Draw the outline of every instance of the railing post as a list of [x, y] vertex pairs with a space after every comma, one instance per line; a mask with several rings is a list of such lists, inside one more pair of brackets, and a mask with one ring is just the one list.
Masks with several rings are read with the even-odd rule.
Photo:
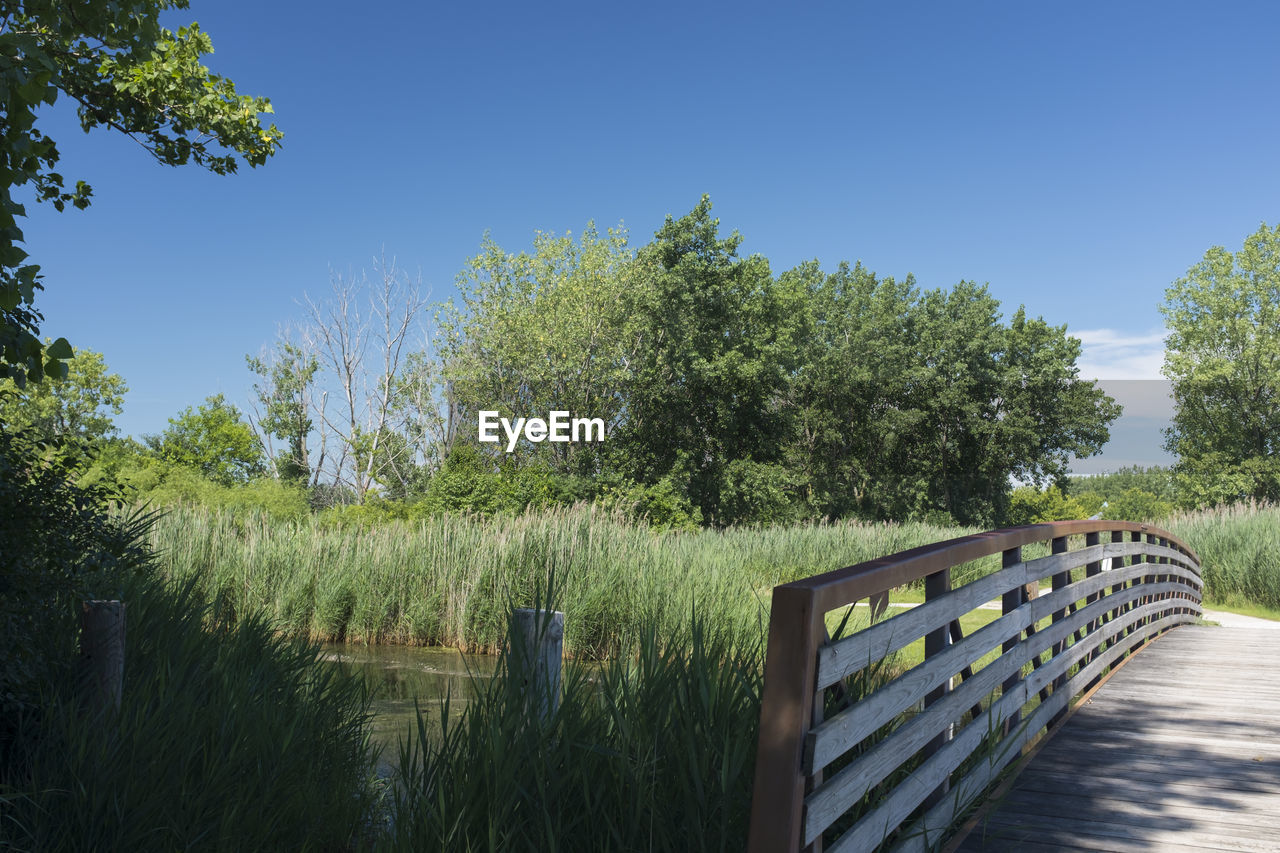
[[[1147, 639], [1143, 629], [1148, 619], [1144, 617], [1135, 621], [1130, 628], [1129, 633], [1138, 637], [1137, 641], [1130, 645], [1127, 655], [1131, 655], [1139, 649]], [[1148, 593], [1151, 575], [1144, 574], [1135, 579], [1135, 585], [1142, 585], [1139, 594], [1134, 600], [1132, 607], [1136, 610], [1149, 601]], [[1131, 542], [1147, 545], [1145, 534], [1136, 531], [1131, 534]], [[1134, 556], [1135, 564], [1139, 562], [1145, 564], [1149, 562], [1146, 553]]]
[[87, 707], [96, 713], [120, 709], [123, 683], [125, 635], [125, 603], [121, 601], [91, 600], [82, 603], [79, 671], [81, 693]]
[[[1127, 605], [1120, 605], [1108, 611], [1108, 622], [1114, 621], [1121, 617], [1125, 611]], [[1111, 564], [1112, 570], [1126, 567], [1126, 559], [1121, 556], [1113, 557]], [[1123, 544], [1124, 536], [1123, 531], [1112, 531], [1110, 541], [1114, 544]], [[1114, 595], [1125, 588], [1125, 582], [1116, 583], [1109, 587], [1109, 595]], [[1124, 632], [1120, 632], [1107, 643], [1107, 648], [1111, 648], [1121, 640]]]
[[[1064, 588], [1070, 584], [1070, 570], [1063, 572], [1057, 572], [1052, 575], [1052, 590], [1057, 591]], [[1067, 537], [1055, 537], [1051, 544], [1051, 554], [1061, 554], [1066, 552], [1068, 548]], [[1067, 638], [1053, 645], [1052, 658], [1064, 653], [1068, 646]], [[1067, 610], [1064, 604], [1064, 608], [1053, 611], [1051, 622], [1055, 624], [1066, 618]], [[1065, 672], [1054, 679], [1053, 686], [1055, 692], [1068, 680]], [[1067, 709], [1063, 709], [1051, 722], [1055, 722], [1065, 714]]]
[[816, 653], [825, 632], [822, 613], [816, 613], [812, 590], [781, 585], [773, 590], [768, 637], [748, 841], [749, 853], [796, 850], [800, 846], [806, 779], [803, 757], [804, 740], [812, 715], [816, 681]]
[[[1095, 561], [1086, 564], [1085, 579], [1095, 577], [1102, 572], [1101, 561]], [[1099, 546], [1101, 537], [1099, 532], [1086, 533], [1086, 547]], [[1092, 634], [1098, 631], [1102, 624], [1102, 619], [1096, 619], [1088, 623], [1086, 635]], [[1100, 644], [1093, 649], [1084, 663], [1090, 663], [1097, 658], [1101, 651]], [[1102, 596], [1101, 592], [1089, 594], [1086, 598], [1086, 606], [1090, 605], [1099, 600]]]
[[[943, 652], [951, 643], [950, 621], [925, 635], [925, 660]], [[950, 568], [925, 576], [925, 599], [926, 603], [942, 596], [951, 590]], [[927, 757], [935, 753], [953, 737], [953, 723], [932, 739], [923, 749], [923, 755]], [[949, 693], [952, 688], [953, 676], [949, 676], [946, 680], [925, 696], [924, 705], [926, 709]], [[945, 779], [924, 801], [924, 808], [930, 808], [938, 803], [949, 791], [949, 779]]]
[[[1007, 614], [1015, 610], [1026, 602], [1026, 588], [1020, 583], [1002, 595], [1002, 613]], [[1002, 551], [1002, 569], [1007, 569], [1022, 562], [1022, 550], [1020, 546]], [[1002, 695], [1006, 695], [1014, 689], [1023, 677], [1020, 668], [1016, 673], [1006, 678], [1002, 685]], [[1008, 716], [1003, 731], [1006, 736], [1016, 728], [1021, 718], [1021, 709]], [[1022, 641], [1022, 631], [1002, 643], [1002, 654], [1008, 653]]]

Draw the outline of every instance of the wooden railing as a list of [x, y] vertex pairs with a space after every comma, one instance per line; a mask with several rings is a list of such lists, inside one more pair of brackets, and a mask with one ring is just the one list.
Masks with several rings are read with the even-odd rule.
[[[935, 847], [951, 827], [1042, 732], [1065, 714], [1071, 700], [1156, 634], [1199, 617], [1202, 588], [1197, 554], [1164, 530], [1133, 523], [1090, 520], [1033, 525], [957, 538], [777, 587], [773, 591], [749, 839], [750, 851], [824, 850], [861, 853], [879, 848], [919, 852]], [[873, 623], [837, 640], [827, 634], [843, 609], [865, 599]], [[889, 590], [924, 579], [925, 602], [884, 619]], [[951, 569], [999, 554], [1001, 569], [952, 589]], [[893, 654], [924, 638], [924, 662], [891, 678]], [[1000, 617], [964, 636], [961, 617], [999, 599]], [[1023, 548], [1039, 544], [1045, 556], [1023, 560]], [[1048, 578], [1053, 587], [1041, 595], [1039, 582]]]

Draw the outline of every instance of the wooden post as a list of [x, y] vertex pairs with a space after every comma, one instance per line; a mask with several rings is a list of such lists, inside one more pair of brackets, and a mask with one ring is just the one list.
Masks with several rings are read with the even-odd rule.
[[[1086, 580], [1102, 573], [1101, 561], [1095, 561], [1086, 564]], [[1099, 531], [1086, 534], [1086, 547], [1091, 547], [1099, 545], [1101, 540]], [[1101, 653], [1102, 644], [1098, 644], [1081, 664], [1092, 663]], [[1102, 619], [1095, 619], [1090, 622], [1087, 627], [1086, 635], [1096, 632], [1102, 627]], [[1104, 596], [1102, 592], [1090, 593], [1086, 598], [1086, 606], [1092, 604]], [[1096, 683], [1098, 679], [1094, 679], [1090, 686]]]
[[[925, 601], [929, 602], [945, 595], [951, 590], [950, 567], [941, 571], [930, 574], [925, 577]], [[937, 655], [943, 653], [951, 643], [950, 626], [949, 622], [925, 635], [925, 661]], [[922, 750], [922, 755], [927, 756], [934, 754], [953, 738], [953, 726], [950, 725], [929, 742]], [[926, 709], [943, 698], [951, 691], [953, 684], [953, 676], [948, 674], [948, 678], [927, 694], [923, 703]], [[949, 779], [943, 779], [939, 786], [926, 798], [923, 805], [927, 809], [935, 805], [943, 799], [949, 791]]]
[[515, 671], [522, 680], [523, 690], [527, 696], [531, 714], [540, 720], [546, 720], [558, 710], [560, 697], [563, 648], [564, 616], [563, 612], [519, 608], [514, 610], [510, 622], [510, 639]]
[[[1054, 591], [1066, 588], [1071, 583], [1070, 570], [1063, 572], [1058, 572], [1052, 575], [1051, 584]], [[1051, 543], [1051, 554], [1065, 554], [1068, 549], [1068, 537], [1054, 537]], [[1065, 637], [1052, 647], [1051, 658], [1064, 654], [1068, 647], [1068, 641]], [[1065, 605], [1061, 609], [1054, 611], [1051, 616], [1051, 623], [1055, 624], [1065, 619], [1068, 614], [1068, 609]], [[1067, 683], [1068, 675], [1065, 671], [1053, 680], [1053, 686], [1054, 693]], [[1068, 708], [1064, 707], [1050, 722], [1051, 726], [1065, 716]]]
[[81, 616], [80, 658], [79, 669], [81, 693], [88, 708], [101, 713], [107, 709], [118, 710], [121, 702], [124, 665], [125, 623], [125, 604], [121, 601], [92, 600], [83, 602]]
[[[1022, 584], [1002, 594], [1002, 614], [1008, 614], [1027, 602], [1027, 590]], [[1007, 569], [1022, 562], [1021, 546], [1002, 551], [1002, 569]], [[1022, 678], [1021, 669], [1004, 680], [1002, 687], [1002, 695], [1006, 695], [1014, 689]], [[1015, 730], [1021, 719], [1021, 710], [1010, 715], [1005, 722], [1003, 734], [1007, 736]], [[1002, 643], [1002, 654], [1008, 653], [1022, 641], [1022, 631]], [[1020, 756], [1013, 756], [1015, 760]]]

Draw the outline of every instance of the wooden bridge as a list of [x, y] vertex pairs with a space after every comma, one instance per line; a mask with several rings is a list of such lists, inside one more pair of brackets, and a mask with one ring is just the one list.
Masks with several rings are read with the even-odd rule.
[[[940, 543], [774, 588], [750, 832], [751, 851], [995, 851], [1280, 850], [1280, 632], [1203, 626], [1198, 555], [1167, 532], [1126, 522], [1076, 521], [1001, 530]], [[922, 580], [925, 603], [888, 616], [888, 591]], [[849, 633], [849, 616], [863, 602], [871, 625]], [[923, 661], [909, 668], [897, 661], [923, 643]], [[975, 617], [996, 602], [1000, 612], [984, 625]]]

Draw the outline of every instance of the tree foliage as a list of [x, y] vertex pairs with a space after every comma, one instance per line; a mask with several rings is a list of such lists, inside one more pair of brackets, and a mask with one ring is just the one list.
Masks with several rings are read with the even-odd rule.
[[[600, 234], [590, 222], [576, 242], [571, 235], [536, 234], [532, 252], [508, 253], [488, 237], [457, 279], [462, 304], [446, 309], [441, 336], [441, 363], [447, 384], [447, 413], [452, 422], [468, 425], [460, 431], [464, 439], [474, 439], [478, 410], [497, 410], [502, 417], [543, 416], [553, 410], [568, 410], [572, 416], [602, 417], [611, 435], [622, 421], [631, 386], [632, 369], [642, 344], [629, 323], [627, 304], [630, 292], [637, 286], [634, 253], [622, 228]], [[604, 464], [596, 447], [588, 444], [548, 443], [522, 446], [507, 462], [516, 466], [540, 461], [558, 472], [588, 475], [599, 474]]]
[[632, 387], [626, 404], [627, 418], [616, 439], [622, 469], [639, 482], [651, 483], [668, 476], [684, 486], [691, 503], [713, 525], [749, 520], [732, 511], [743, 502], [722, 500], [727, 489], [740, 492], [746, 481], [767, 480], [781, 487], [774, 465], [782, 460], [791, 413], [783, 403], [789, 376], [799, 364], [793, 319], [803, 306], [776, 285], [767, 260], [759, 255], [739, 257], [740, 234], [721, 239], [708, 196], [703, 196], [696, 208], [678, 220], [670, 216], [638, 255], [637, 285], [625, 303], [642, 345], [632, 368]]
[[109, 371], [102, 354], [79, 347], [66, 363], [67, 373], [63, 381], [48, 383], [33, 383], [20, 385], [12, 378], [0, 379], [0, 422], [9, 430], [29, 429], [45, 438], [74, 437], [97, 443], [117, 432], [112, 417], [121, 413], [127, 387], [122, 377]]
[[197, 408], [188, 407], [175, 418], [169, 419], [169, 427], [159, 436], [148, 437], [147, 443], [161, 458], [171, 463], [192, 468], [213, 482], [222, 485], [246, 482], [265, 471], [257, 439], [237, 408], [230, 404], [221, 393], [210, 396]]
[[[315, 355], [286, 335], [272, 352], [258, 357], [246, 356], [246, 364], [260, 379], [254, 386], [255, 401], [249, 423], [275, 478], [298, 485], [313, 484], [309, 438], [314, 428], [312, 393], [319, 362]], [[282, 450], [276, 451], [274, 438], [284, 442]]]
[[[363, 284], [339, 281], [331, 301], [310, 304], [314, 361], [301, 350], [277, 350], [275, 367], [260, 359], [249, 363], [260, 378], [257, 430], [302, 447], [313, 411], [327, 474], [358, 504], [371, 497], [416, 500], [423, 506], [485, 513], [589, 498], [667, 526], [752, 524], [848, 516], [996, 524], [1010, 513], [1010, 481], [1064, 484], [1068, 459], [1098, 452], [1120, 407], [1076, 371], [1080, 341], [1020, 308], [1007, 321], [987, 288], [972, 282], [921, 292], [913, 279], [880, 278], [859, 264], [824, 273], [814, 261], [775, 276], [765, 257], [740, 254], [741, 235], [723, 236], [705, 196], [686, 216], [668, 216], [649, 243], [633, 251], [621, 228], [602, 234], [591, 225], [578, 237], [537, 234], [531, 251], [509, 252], [487, 237], [458, 279], [460, 302], [441, 310], [435, 347], [405, 354], [407, 321], [420, 307], [413, 295], [397, 297], [395, 276]], [[604, 444], [517, 441], [514, 448], [477, 442], [477, 414], [483, 409], [509, 419], [546, 418], [552, 410], [606, 422]], [[331, 396], [307, 407], [304, 390], [313, 378]]]
[[1264, 223], [1234, 255], [1222, 247], [1209, 248], [1202, 260], [1168, 288], [1162, 309], [1169, 329], [1163, 374], [1172, 381], [1175, 411], [1165, 446], [1179, 458], [1174, 470], [1185, 502], [1196, 507], [1247, 499], [1280, 500], [1280, 226], [1270, 228]]
[[261, 115], [272, 112], [268, 100], [238, 94], [232, 81], [210, 72], [200, 60], [213, 49], [209, 37], [194, 23], [175, 32], [159, 26], [159, 13], [170, 8], [187, 9], [187, 0], [89, 0], [72, 4], [50, 0], [5, 0], [0, 3], [0, 372], [21, 386], [46, 374], [63, 377], [71, 349], [63, 337], [44, 347], [38, 336], [42, 316], [35, 305], [35, 292], [43, 288], [38, 266], [28, 262], [18, 221], [27, 213], [13, 193], [28, 184], [35, 199], [62, 209], [68, 204], [82, 209], [89, 204], [93, 189], [81, 179], [71, 189], [56, 168], [60, 157], [55, 141], [38, 128], [39, 110], [65, 96], [74, 102], [84, 131], [103, 125], [131, 137], [165, 165], [196, 164], [221, 175], [236, 171], [238, 156], [251, 166], [261, 165], [279, 146], [283, 134], [273, 125], [263, 126]]

